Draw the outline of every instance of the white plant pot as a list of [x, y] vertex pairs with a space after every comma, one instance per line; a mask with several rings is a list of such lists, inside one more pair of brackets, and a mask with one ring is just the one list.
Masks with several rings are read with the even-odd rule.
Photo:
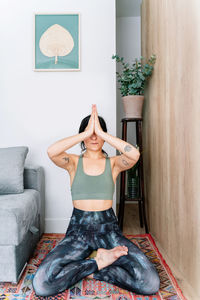
[[125, 115], [125, 118], [142, 118], [142, 112], [144, 100], [144, 95], [130, 95], [122, 97], [123, 106]]

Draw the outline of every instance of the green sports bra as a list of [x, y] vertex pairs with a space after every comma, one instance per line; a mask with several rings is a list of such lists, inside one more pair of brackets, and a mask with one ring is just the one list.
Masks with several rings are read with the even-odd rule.
[[89, 175], [84, 172], [83, 167], [83, 155], [82, 153], [79, 157], [76, 171], [73, 182], [71, 188], [72, 201], [73, 200], [93, 199], [112, 200], [113, 198], [114, 190], [115, 186], [112, 175], [111, 165], [110, 158], [106, 157], [106, 164], [104, 172], [99, 175]]

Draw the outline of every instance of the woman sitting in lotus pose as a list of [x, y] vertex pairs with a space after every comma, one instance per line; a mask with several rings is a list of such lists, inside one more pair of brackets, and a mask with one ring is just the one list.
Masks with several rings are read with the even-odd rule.
[[[91, 114], [82, 120], [79, 130], [79, 134], [68, 137], [56, 142], [48, 148], [48, 154], [51, 160], [58, 166], [67, 170], [70, 176], [71, 189], [71, 193], [74, 206], [69, 225], [64, 238], [49, 252], [38, 268], [33, 279], [33, 287], [37, 296], [47, 296], [54, 295], [68, 289], [83, 278], [88, 277], [113, 284], [119, 287], [133, 292], [137, 294], [149, 295], [154, 294], [159, 291], [160, 281], [159, 276], [153, 264], [149, 261], [147, 257], [137, 246], [124, 236], [118, 225], [116, 216], [112, 208], [113, 196], [116, 180], [119, 173], [128, 169], [134, 166], [138, 160], [140, 155], [139, 151], [131, 144], [107, 133], [107, 128], [104, 119], [98, 115], [96, 105], [92, 105], [92, 110]], [[110, 158], [102, 148], [105, 141], [123, 154], [111, 157]], [[81, 147], [84, 152], [80, 155], [66, 153], [65, 151], [81, 141]], [[90, 255], [96, 249], [96, 256], [92, 258]]]

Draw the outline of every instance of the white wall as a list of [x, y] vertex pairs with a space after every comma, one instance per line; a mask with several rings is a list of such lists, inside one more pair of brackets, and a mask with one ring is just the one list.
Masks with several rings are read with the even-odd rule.
[[[116, 53], [120, 56], [124, 57], [124, 60], [129, 63], [133, 63], [133, 61], [141, 56], [141, 17], [140, 16], [136, 17], [117, 17], [116, 20]], [[122, 124], [121, 120], [124, 116], [122, 101], [120, 92], [118, 88], [119, 84], [117, 81], [117, 136], [122, 138]], [[136, 141], [135, 134], [135, 123], [128, 123], [127, 130], [127, 138], [128, 142], [133, 143], [135, 146]], [[119, 198], [120, 192], [119, 190], [120, 176], [118, 176], [117, 181], [117, 202], [119, 202]], [[117, 64], [116, 70], [120, 73], [122, 69], [121, 65]]]
[[[35, 163], [43, 166], [45, 170], [46, 182], [46, 232], [65, 232], [73, 209], [70, 191], [70, 182], [68, 173], [51, 162], [46, 153], [48, 146], [58, 140], [78, 133], [80, 122], [85, 116], [91, 113], [91, 104], [96, 102], [99, 115], [103, 116], [107, 124], [109, 134], [116, 135], [116, 63], [111, 58], [116, 51], [115, 46], [115, 0], [76, 0], [70, 1], [62, 0], [58, 1], [46, 0], [41, 1], [37, 0], [25, 1], [5, 0], [0, 2], [1, 17], [0, 22], [1, 53], [0, 58], [1, 71], [0, 80], [1, 99], [0, 104], [0, 123], [1, 133], [0, 146], [5, 147], [25, 145], [29, 147], [26, 163]], [[81, 72], [33, 72], [34, 31], [34, 13], [66, 13], [80, 12]], [[116, 154], [116, 149], [106, 143], [104, 148], [111, 156]], [[69, 150], [70, 153], [80, 154], [80, 146], [76, 145]], [[115, 196], [113, 207], [115, 211]]]

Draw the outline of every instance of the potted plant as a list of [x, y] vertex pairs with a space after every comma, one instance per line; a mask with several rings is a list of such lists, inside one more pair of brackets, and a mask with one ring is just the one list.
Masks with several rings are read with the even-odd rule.
[[150, 58], [146, 64], [141, 61], [145, 58], [141, 56], [140, 61], [136, 58], [134, 63], [132, 65], [124, 62], [124, 58], [117, 55], [113, 55], [111, 59], [116, 59], [116, 63], [121, 63], [123, 68], [122, 73], [116, 72], [118, 80], [120, 84], [120, 90], [122, 98], [125, 115], [125, 117], [130, 118], [142, 118], [142, 111], [144, 99], [144, 92], [145, 84], [148, 80], [152, 74], [154, 67], [156, 56], [153, 54]]

